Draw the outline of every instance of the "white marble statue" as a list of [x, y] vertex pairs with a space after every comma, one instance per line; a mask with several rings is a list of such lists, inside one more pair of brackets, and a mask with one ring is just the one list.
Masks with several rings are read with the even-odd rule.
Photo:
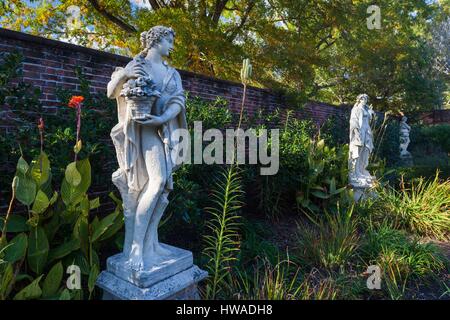
[[357, 97], [357, 101], [351, 111], [350, 124], [349, 166], [349, 183], [355, 187], [368, 188], [372, 186], [375, 179], [366, 169], [368, 165], [370, 155], [374, 147], [373, 140], [373, 136], [371, 128], [371, 120], [374, 115], [372, 107], [368, 105], [368, 97], [366, 94], [362, 94]]
[[400, 135], [400, 157], [403, 158], [410, 158], [411, 156], [410, 152], [407, 149], [410, 143], [410, 134], [411, 128], [407, 123], [407, 117], [403, 116], [400, 123], [400, 127], [399, 131]]
[[168, 195], [173, 188], [172, 173], [177, 169], [179, 161], [174, 161], [170, 154], [180, 141], [175, 141], [171, 133], [175, 130], [186, 127], [185, 106], [185, 98], [179, 73], [162, 59], [168, 56], [173, 48], [175, 32], [170, 28], [162, 26], [156, 26], [141, 34], [141, 43], [144, 50], [123, 68], [116, 68], [107, 87], [107, 94], [109, 98], [117, 100], [118, 110], [118, 122], [110, 133], [115, 146], [119, 169], [113, 173], [112, 179], [122, 195], [125, 220], [125, 239], [123, 253], [125, 264], [133, 270], [147, 270], [170, 256], [170, 251], [158, 242], [158, 225], [168, 202]]

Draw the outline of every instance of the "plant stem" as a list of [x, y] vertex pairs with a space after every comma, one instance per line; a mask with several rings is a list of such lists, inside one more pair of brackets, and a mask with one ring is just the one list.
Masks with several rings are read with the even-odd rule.
[[5, 219], [0, 240], [0, 247], [3, 247], [4, 241], [6, 241], [6, 230], [9, 218], [12, 211], [14, 201], [15, 197], [16, 185], [17, 178], [15, 176], [12, 185], [12, 194], [8, 209]]
[[[79, 139], [80, 130], [81, 124], [81, 104], [78, 104], [77, 109], [76, 107], [77, 113], [77, 125], [76, 140], [76, 144], [78, 143]], [[74, 162], [78, 161], [77, 160], [77, 152], [75, 152]]]

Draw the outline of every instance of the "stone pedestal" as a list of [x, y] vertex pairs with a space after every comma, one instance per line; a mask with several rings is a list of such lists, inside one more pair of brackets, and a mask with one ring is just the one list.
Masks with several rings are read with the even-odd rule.
[[197, 283], [207, 277], [207, 272], [202, 270], [193, 264], [192, 252], [186, 250], [163, 244], [164, 249], [170, 250], [170, 255], [166, 256], [163, 260], [150, 268], [145, 270], [137, 271], [132, 269], [126, 264], [122, 253], [113, 256], [107, 259], [107, 271], [102, 271], [97, 280], [97, 286], [104, 290], [103, 300], [155, 300], [172, 299], [176, 300], [187, 299], [199, 299]]

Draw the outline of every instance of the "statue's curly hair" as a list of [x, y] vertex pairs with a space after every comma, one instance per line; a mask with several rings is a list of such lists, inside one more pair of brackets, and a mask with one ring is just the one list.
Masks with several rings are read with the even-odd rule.
[[143, 51], [140, 54], [141, 57], [145, 57], [149, 50], [162, 40], [161, 39], [171, 34], [171, 35], [175, 36], [175, 32], [172, 28], [163, 26], [155, 26], [150, 29], [150, 30], [142, 32], [140, 36], [141, 46], [143, 47]]

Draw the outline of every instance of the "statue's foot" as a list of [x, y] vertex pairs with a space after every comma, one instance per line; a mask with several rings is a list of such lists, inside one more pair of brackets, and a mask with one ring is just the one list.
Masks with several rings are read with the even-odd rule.
[[133, 244], [131, 248], [131, 250], [129, 258], [126, 264], [128, 266], [134, 270], [138, 271], [143, 270], [144, 266], [143, 258], [142, 253], [139, 249], [137, 245]]

